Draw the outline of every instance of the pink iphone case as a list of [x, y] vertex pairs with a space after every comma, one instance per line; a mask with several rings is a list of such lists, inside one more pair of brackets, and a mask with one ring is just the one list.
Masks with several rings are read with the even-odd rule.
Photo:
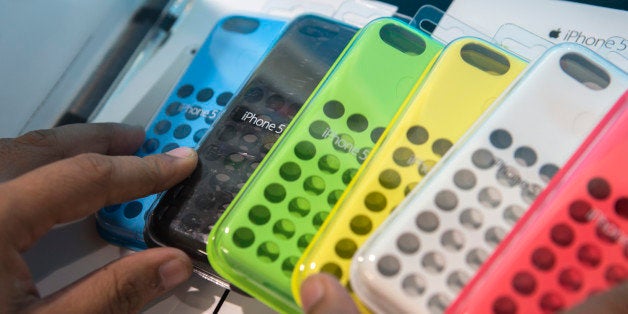
[[504, 314], [553, 312], [568, 308], [585, 300], [588, 296], [603, 291], [628, 279], [628, 90], [544, 191], [477, 274], [461, 293], [446, 313], [487, 313]]

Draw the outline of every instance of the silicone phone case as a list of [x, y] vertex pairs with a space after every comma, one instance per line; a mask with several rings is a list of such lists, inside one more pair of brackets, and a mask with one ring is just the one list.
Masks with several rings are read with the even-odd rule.
[[[238, 16], [229, 16], [219, 21], [205, 41], [177, 85], [146, 129], [146, 140], [136, 155], [142, 156], [169, 151], [180, 146], [194, 147], [204, 135], [213, 125], [231, 98], [233, 92], [239, 88], [280, 34], [286, 22], [265, 18]], [[102, 237], [110, 242], [136, 250], [146, 249], [143, 234], [146, 218], [152, 204], [157, 198], [156, 194], [125, 203], [107, 207], [99, 211], [96, 216], [98, 229]]]
[[582, 301], [591, 295], [607, 289], [628, 279], [628, 176], [628, 166], [626, 159], [628, 152], [628, 91], [618, 102], [578, 151], [552, 181], [497, 249], [459, 296], [448, 312], [453, 313], [496, 313], [503, 314], [553, 312], [562, 310]]
[[349, 268], [353, 254], [390, 213], [445, 153], [464, 133], [482, 113], [508, 86], [526, 66], [526, 62], [480, 39], [464, 38], [453, 42], [445, 48], [412, 99], [397, 113], [396, 117], [374, 149], [374, 153], [362, 166], [297, 264], [292, 277], [293, 296], [298, 300], [301, 283], [310, 275], [326, 270], [340, 279], [342, 284], [348, 285]]
[[[626, 74], [589, 50], [576, 44], [561, 44], [547, 51], [504, 96], [474, 126], [398, 207], [395, 211], [355, 255], [351, 267], [351, 283], [359, 298], [375, 311], [435, 313], [442, 312], [450, 303], [551, 178], [566, 161], [624, 90], [628, 81]], [[581, 78], [582, 72], [597, 77], [582, 83], [574, 77]]]
[[215, 126], [202, 141], [198, 148], [199, 165], [190, 177], [167, 192], [156, 206], [154, 212], [150, 215], [145, 236], [150, 245], [172, 246], [182, 249], [194, 258], [197, 268], [206, 273], [213, 273], [206, 256], [206, 243], [209, 232], [235, 196], [327, 72], [356, 32], [355, 28], [336, 21], [316, 16], [306, 15], [295, 19], [235, 97]]
[[290, 290], [290, 276], [299, 257], [381, 134], [413, 87], [424, 74], [442, 48], [441, 44], [393, 19], [385, 18], [369, 23], [355, 38], [279, 141], [238, 195], [212, 232], [208, 244], [208, 255], [211, 263], [219, 273], [234, 284], [277, 310], [289, 312], [300, 312]]

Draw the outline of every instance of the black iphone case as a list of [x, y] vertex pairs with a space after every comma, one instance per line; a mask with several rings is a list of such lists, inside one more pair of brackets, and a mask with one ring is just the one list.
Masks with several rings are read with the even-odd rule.
[[149, 246], [172, 246], [183, 250], [193, 257], [197, 268], [207, 274], [214, 274], [207, 260], [205, 252], [207, 237], [211, 229], [298, 111], [352, 38], [357, 29], [339, 22], [316, 16], [306, 15], [294, 20], [234, 98], [213, 129], [207, 135], [198, 146], [199, 164], [190, 177], [165, 193], [155, 207], [149, 219], [145, 233], [145, 240]]

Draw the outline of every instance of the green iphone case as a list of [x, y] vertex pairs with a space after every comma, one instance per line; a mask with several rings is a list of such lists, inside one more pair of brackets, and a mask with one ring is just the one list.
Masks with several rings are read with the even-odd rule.
[[289, 279], [297, 261], [383, 131], [412, 89], [420, 80], [442, 48], [440, 43], [396, 20], [386, 18], [374, 21], [357, 34], [316, 90], [228, 208], [210, 234], [207, 251], [211, 265], [233, 284], [277, 310], [284, 312], [298, 312], [299, 308], [292, 296]]

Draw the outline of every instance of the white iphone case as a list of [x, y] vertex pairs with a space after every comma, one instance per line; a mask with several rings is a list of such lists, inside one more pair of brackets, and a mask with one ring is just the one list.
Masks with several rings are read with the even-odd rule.
[[[626, 74], [586, 48], [573, 44], [561, 44], [547, 51], [496, 103], [415, 189], [356, 254], [351, 267], [351, 285], [358, 295], [373, 311], [400, 313], [442, 313], [541, 191], [628, 86], [628, 78]], [[592, 80], [598, 85], [608, 84], [605, 88], [597, 90], [589, 87], [567, 74], [567, 69], [573, 73], [596, 73], [601, 80]], [[596, 70], [587, 70], [587, 65], [592, 65]]]

